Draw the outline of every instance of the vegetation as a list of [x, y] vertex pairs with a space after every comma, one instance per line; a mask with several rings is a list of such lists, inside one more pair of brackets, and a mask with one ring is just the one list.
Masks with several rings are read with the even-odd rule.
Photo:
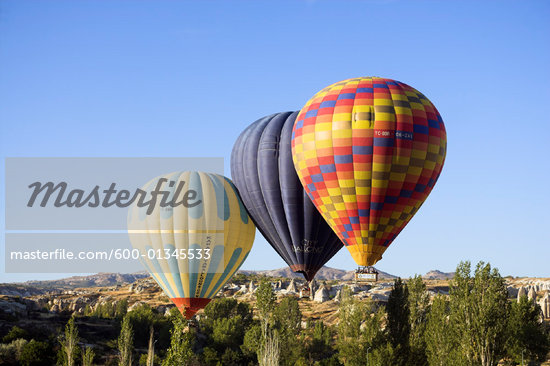
[[127, 314], [123, 319], [121, 331], [118, 340], [119, 359], [118, 366], [132, 366], [133, 340], [133, 328], [130, 321], [130, 314]]
[[392, 349], [387, 350], [387, 338], [382, 326], [383, 316], [384, 316], [382, 308], [377, 310], [372, 302], [368, 301], [361, 301], [353, 297], [351, 292], [348, 288], [344, 288], [342, 292], [342, 297], [339, 312], [339, 320], [337, 328], [337, 335], [336, 348], [338, 352], [338, 358], [341, 363], [345, 365], [373, 365], [381, 363], [383, 366], [389, 360], [387, 356], [392, 353]]
[[75, 325], [74, 317], [71, 317], [65, 328], [65, 332], [60, 338], [60, 342], [62, 351], [63, 365], [66, 366], [75, 366], [76, 352], [78, 349], [78, 341], [79, 341], [77, 329]]
[[545, 360], [550, 346], [550, 340], [547, 329], [545, 327], [544, 323], [540, 322], [540, 309], [534, 301], [528, 300], [527, 296], [522, 296], [518, 302], [512, 302], [509, 317], [508, 328], [509, 332], [506, 345], [507, 355], [513, 362], [520, 363], [523, 350], [523, 355], [526, 359], [541, 362]]
[[52, 359], [52, 355], [50, 352], [50, 345], [46, 342], [37, 341], [33, 339], [28, 342], [22, 347], [19, 359], [20, 364], [24, 366], [34, 366], [51, 365], [53, 360]]
[[394, 351], [393, 362], [394, 366], [405, 366], [408, 362], [410, 351], [410, 344], [409, 340], [411, 328], [410, 320], [409, 295], [408, 285], [407, 287], [399, 277], [395, 282], [387, 304], [387, 335], [390, 343]]
[[194, 357], [192, 349], [192, 343], [194, 338], [192, 332], [185, 332], [185, 330], [187, 323], [183, 318], [179, 317], [174, 320], [174, 327], [171, 333], [171, 344], [166, 357], [162, 364], [164, 366], [169, 366], [188, 365]]
[[460, 356], [458, 349], [458, 345], [450, 329], [449, 309], [450, 307], [448, 299], [440, 294], [434, 297], [427, 319], [424, 341], [426, 345], [425, 349], [427, 358], [428, 364], [436, 366], [457, 365], [461, 364], [457, 361]]
[[426, 343], [425, 339], [426, 335], [427, 320], [430, 308], [429, 307], [430, 299], [424, 283], [421, 276], [417, 275], [407, 282], [408, 292], [409, 324], [410, 324], [409, 343], [409, 359], [408, 363], [414, 365], [425, 365], [428, 363], [426, 351]]
[[13, 326], [10, 330], [7, 335], [5, 335], [2, 339], [2, 343], [10, 343], [15, 340], [20, 339], [26, 339], [28, 335], [26, 331], [23, 329], [17, 326]]
[[92, 366], [95, 355], [94, 351], [89, 347], [85, 347], [82, 351], [82, 366]]
[[[512, 302], [508, 299], [504, 280], [496, 269], [481, 261], [472, 271], [469, 261], [458, 264], [454, 279], [449, 283], [449, 294], [430, 297], [425, 284], [419, 275], [406, 281], [396, 279], [386, 304], [356, 298], [349, 287], [342, 287], [336, 326], [303, 316], [298, 299], [290, 295], [277, 300], [269, 279], [261, 279], [255, 294], [255, 307], [228, 297], [213, 299], [199, 316], [189, 322], [174, 308], [165, 316], [143, 303], [129, 310], [127, 301], [107, 302], [85, 310], [84, 315], [70, 318], [59, 327], [56, 335], [52, 336], [23, 324], [5, 329], [0, 346], [0, 365], [49, 365], [56, 362], [61, 365], [80, 365], [105, 364], [157, 366], [186, 365], [292, 365], [331, 366], [342, 365], [391, 366], [442, 365], [476, 366], [519, 365], [523, 356], [524, 364], [539, 365], [547, 359], [550, 348], [550, 331], [547, 323], [541, 322], [541, 308], [526, 296]], [[86, 327], [89, 322], [98, 322], [114, 332], [105, 332], [103, 341], [98, 344]]]

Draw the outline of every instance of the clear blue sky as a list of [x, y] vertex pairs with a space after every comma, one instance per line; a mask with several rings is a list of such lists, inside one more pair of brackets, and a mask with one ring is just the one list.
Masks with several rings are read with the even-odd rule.
[[[462, 259], [489, 261], [504, 274], [550, 277], [550, 112], [550, 1], [250, 1], [202, 2], [162, 1], [0, 1], [0, 147], [2, 157], [23, 156], [224, 156], [228, 177], [231, 146], [243, 128], [258, 118], [276, 112], [299, 109], [317, 90], [334, 82], [356, 76], [381, 76], [397, 79], [422, 91], [439, 108], [448, 132], [448, 155], [440, 180], [424, 206], [388, 250], [378, 268], [403, 277], [433, 269], [451, 271]], [[255, 245], [243, 269], [267, 269], [285, 266], [258, 232]], [[56, 277], [52, 275], [16, 275], [3, 273], [4, 240], [2, 235], [0, 250], [0, 282]], [[328, 265], [351, 270], [356, 266], [344, 248]], [[1, 222], [4, 218], [4, 199], [2, 193]]]

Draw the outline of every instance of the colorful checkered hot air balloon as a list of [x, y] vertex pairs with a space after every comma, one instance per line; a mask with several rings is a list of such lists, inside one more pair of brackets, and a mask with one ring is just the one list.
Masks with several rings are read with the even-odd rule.
[[343, 242], [359, 266], [371, 266], [381, 259], [384, 252], [418, 210], [436, 183], [444, 163], [447, 142], [443, 120], [434, 106], [425, 96], [413, 88], [398, 81], [376, 77], [359, 77], [338, 82], [320, 91], [307, 102], [296, 119], [292, 139], [292, 151], [294, 164], [301, 182], [317, 208]]
[[149, 205], [140, 206], [136, 203], [130, 208], [128, 219], [128, 230], [133, 247], [139, 251], [142, 263], [166, 294], [174, 303], [185, 317], [189, 318], [206, 305], [235, 273], [245, 260], [253, 244], [255, 232], [255, 227], [248, 215], [232, 182], [227, 178], [220, 175], [200, 172], [178, 172], [154, 178], [142, 188], [148, 195], [150, 200], [154, 191], [169, 192], [166, 196], [160, 194], [152, 211], [148, 213]]

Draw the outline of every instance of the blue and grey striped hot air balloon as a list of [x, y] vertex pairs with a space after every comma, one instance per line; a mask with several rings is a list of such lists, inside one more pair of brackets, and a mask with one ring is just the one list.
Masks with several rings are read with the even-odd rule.
[[317, 210], [305, 192], [296, 172], [292, 159], [290, 142], [297, 112], [286, 112], [273, 114], [255, 121], [243, 131], [235, 143], [231, 158], [231, 175], [241, 195], [244, 204], [261, 233], [294, 272], [302, 273], [307, 281], [311, 281], [319, 269], [343, 247], [342, 243]]

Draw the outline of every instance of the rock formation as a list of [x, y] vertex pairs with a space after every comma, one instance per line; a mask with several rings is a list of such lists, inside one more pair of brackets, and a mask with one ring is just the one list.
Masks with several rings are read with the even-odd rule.
[[341, 291], [339, 288], [336, 292], [335, 296], [334, 297], [334, 301], [336, 302], [340, 302], [341, 300]]
[[519, 303], [520, 298], [523, 296], [527, 296], [527, 294], [525, 289], [522, 285], [518, 290], [517, 299]]
[[323, 283], [315, 293], [313, 301], [321, 303], [326, 301], [330, 300], [330, 298], [329, 293]]
[[314, 295], [318, 287], [316, 282], [314, 278], [309, 284], [310, 288], [310, 300], [314, 301]]
[[26, 315], [28, 310], [26, 305], [20, 302], [20, 298], [16, 297], [3, 297], [0, 301], [0, 314], [2, 313], [10, 315], [15, 315], [19, 316], [22, 315]]
[[550, 318], [550, 293], [547, 292], [541, 299], [539, 303], [540, 306], [542, 310], [543, 316], [545, 319]]
[[535, 287], [531, 287], [531, 288], [528, 293], [528, 295], [527, 295], [530, 300], [536, 301], [536, 292], [534, 288]]
[[296, 293], [298, 292], [296, 286], [294, 278], [293, 278], [290, 283], [286, 290], [289, 294], [291, 292]]

